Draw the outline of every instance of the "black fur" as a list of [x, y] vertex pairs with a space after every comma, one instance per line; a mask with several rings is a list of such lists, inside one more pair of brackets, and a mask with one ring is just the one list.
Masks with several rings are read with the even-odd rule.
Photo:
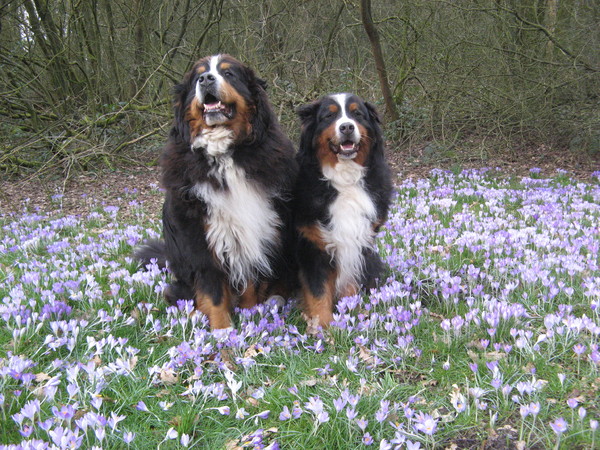
[[[215, 257], [207, 241], [206, 233], [208, 206], [201, 198], [193, 194], [192, 188], [199, 183], [209, 183], [216, 189], [228, 189], [210, 170], [209, 157], [203, 149], [191, 149], [193, 139], [189, 116], [190, 106], [194, 100], [199, 68], [209, 59], [204, 57], [185, 76], [181, 84], [175, 86], [174, 123], [161, 159], [162, 175], [162, 185], [166, 191], [163, 213], [163, 225], [164, 243], [151, 242], [135, 254], [142, 262], [157, 257], [162, 263], [166, 260], [175, 279], [164, 294], [171, 304], [182, 298], [193, 298], [201, 293], [210, 297], [214, 305], [220, 305], [228, 292], [236, 293], [239, 287], [229, 283], [228, 271]], [[233, 58], [225, 55], [222, 59], [230, 64], [233, 75], [226, 80], [247, 103], [249, 109], [248, 120], [250, 133], [244, 131], [236, 135], [229, 151], [234, 164], [243, 169], [248, 180], [262, 187], [283, 224], [280, 228], [279, 246], [269, 254], [272, 276], [248, 280], [256, 286], [266, 283], [269, 287], [276, 284], [293, 285], [295, 278], [292, 250], [293, 227], [289, 203], [297, 170], [292, 143], [282, 132], [264, 89], [265, 83], [256, 76], [253, 71]]]
[[134, 254], [134, 258], [141, 262], [143, 266], [146, 266], [154, 260], [160, 269], [167, 267], [166, 266], [166, 262], [165, 255], [166, 251], [164, 241], [160, 240], [149, 240], [135, 250]]
[[[337, 157], [318, 147], [327, 129], [331, 130], [339, 116], [334, 113], [336, 101], [333, 96], [325, 96], [317, 101], [297, 109], [302, 125], [302, 130], [298, 155], [299, 173], [294, 192], [295, 209], [295, 224], [299, 235], [296, 253], [306, 301], [307, 294], [320, 298], [325, 295], [327, 279], [336, 274], [339, 269], [334, 258], [314, 241], [302, 235], [301, 230], [312, 227], [329, 227], [331, 219], [330, 207], [340, 193], [324, 175], [323, 164], [337, 163]], [[374, 106], [353, 95], [348, 95], [346, 104], [358, 105], [357, 111], [352, 113], [351, 118], [365, 129], [367, 135], [363, 140], [367, 143], [368, 151], [364, 160], [360, 160], [365, 169], [362, 183], [364, 190], [374, 203], [377, 219], [371, 224], [376, 231], [385, 221], [391, 199], [392, 187], [390, 170], [385, 161], [383, 136], [378, 115]], [[358, 278], [362, 286], [369, 288], [374, 286], [383, 269], [383, 263], [377, 253], [370, 248], [363, 248], [363, 270]]]

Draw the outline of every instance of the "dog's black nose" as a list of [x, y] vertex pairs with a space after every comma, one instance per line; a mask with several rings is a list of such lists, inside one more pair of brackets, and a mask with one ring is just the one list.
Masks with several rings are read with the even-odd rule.
[[216, 81], [216, 77], [212, 74], [211, 73], [208, 73], [200, 75], [199, 80], [200, 85], [205, 87], [208, 86], [212, 85]]
[[339, 127], [340, 134], [341, 133], [345, 135], [348, 135], [353, 133], [355, 128], [354, 124], [350, 122], [345, 122], [347, 123], [342, 123]]

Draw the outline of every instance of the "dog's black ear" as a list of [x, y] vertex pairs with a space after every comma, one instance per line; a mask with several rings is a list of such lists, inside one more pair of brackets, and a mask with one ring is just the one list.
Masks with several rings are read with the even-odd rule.
[[258, 86], [262, 87], [262, 89], [266, 91], [268, 87], [268, 86], [267, 82], [264, 79], [257, 77], [255, 79]]
[[185, 117], [189, 99], [190, 91], [192, 89], [189, 74], [186, 74], [182, 83], [175, 85], [173, 89], [174, 99], [173, 107], [174, 109], [174, 119], [172, 133], [176, 134], [185, 141], [189, 141], [190, 138], [189, 125]]
[[365, 102], [365, 106], [369, 114], [371, 120], [377, 124], [381, 124], [382, 122], [379, 114], [376, 108], [373, 104], [369, 102]]
[[173, 87], [173, 105], [174, 119], [171, 134], [176, 134], [184, 141], [189, 142], [190, 138], [190, 125], [186, 119], [187, 109], [191, 100], [195, 93], [196, 86], [194, 82], [194, 70], [192, 69], [183, 77], [183, 81]]
[[320, 101], [316, 101], [311, 103], [303, 105], [297, 108], [296, 112], [300, 119], [303, 127], [307, 126], [314, 121], [317, 113], [317, 111], [320, 105]]
[[251, 94], [255, 97], [259, 95], [259, 90], [266, 91], [267, 89], [267, 82], [263, 79], [256, 75], [256, 74], [251, 68], [247, 66], [242, 64], [242, 71], [249, 87], [250, 87]]

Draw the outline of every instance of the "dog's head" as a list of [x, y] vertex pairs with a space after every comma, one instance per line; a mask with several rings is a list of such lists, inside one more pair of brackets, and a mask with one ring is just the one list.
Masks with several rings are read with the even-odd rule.
[[302, 131], [300, 152], [313, 152], [322, 165], [335, 166], [338, 161], [351, 160], [361, 165], [366, 165], [369, 155], [376, 144], [381, 144], [381, 136], [380, 119], [374, 106], [354, 94], [342, 93], [325, 96], [315, 102], [302, 106], [297, 110], [302, 123]]
[[191, 142], [204, 130], [220, 127], [231, 130], [235, 141], [243, 140], [253, 132], [253, 123], [261, 102], [266, 100], [265, 87], [265, 82], [257, 77], [251, 69], [230, 55], [215, 55], [201, 58], [184, 77], [183, 82], [175, 87], [175, 121], [174, 130], [187, 142]]

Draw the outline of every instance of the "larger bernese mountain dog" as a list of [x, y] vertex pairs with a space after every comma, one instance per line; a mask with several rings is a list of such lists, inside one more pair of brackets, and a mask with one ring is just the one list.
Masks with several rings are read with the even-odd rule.
[[297, 256], [305, 315], [323, 327], [327, 327], [333, 319], [333, 309], [337, 298], [356, 294], [361, 287], [372, 288], [384, 267], [375, 247], [375, 235], [386, 219], [392, 192], [391, 174], [384, 157], [384, 142], [378, 114], [373, 105], [352, 94], [343, 93], [323, 97], [317, 101], [299, 108], [298, 112], [302, 125], [300, 148], [298, 153], [299, 173], [294, 192], [295, 200], [295, 222], [298, 235]]
[[154, 257], [161, 263], [167, 262], [174, 281], [165, 289], [165, 298], [174, 305], [179, 299], [193, 299], [197, 309], [207, 315], [211, 329], [231, 327], [230, 313], [233, 306], [250, 307], [272, 294], [282, 294], [281, 290], [293, 283], [295, 276], [290, 200], [297, 169], [293, 144], [283, 133], [265, 92], [265, 83], [248, 67], [229, 55], [216, 55], [200, 59], [175, 88], [174, 121], [166, 147], [161, 158], [162, 184], [166, 192], [162, 215], [164, 241], [149, 242], [137, 251], [136, 256], [146, 264]]

